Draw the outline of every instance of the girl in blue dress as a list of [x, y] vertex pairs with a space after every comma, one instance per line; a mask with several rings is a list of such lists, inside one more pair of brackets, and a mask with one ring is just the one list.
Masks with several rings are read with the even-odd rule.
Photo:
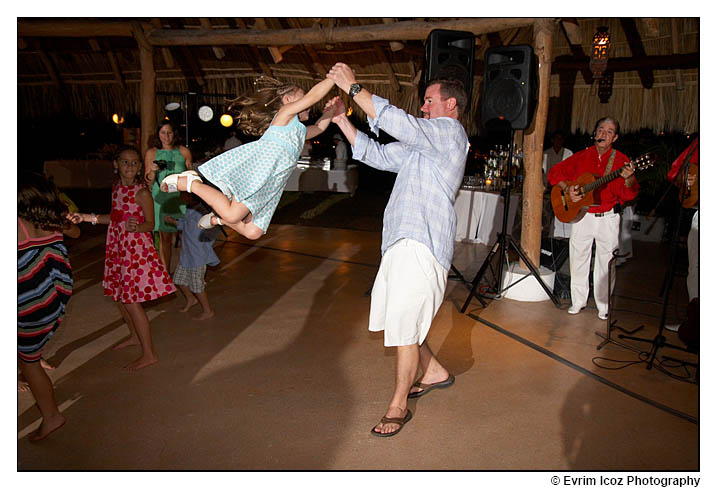
[[[160, 188], [164, 192], [183, 191], [194, 193], [211, 206], [214, 212], [204, 215], [198, 225], [205, 229], [218, 225], [227, 225], [249, 239], [256, 240], [265, 234], [288, 179], [295, 167], [304, 142], [320, 134], [327, 128], [337, 111], [343, 110], [343, 104], [337, 104], [339, 97], [335, 97], [326, 104], [323, 114], [314, 125], [306, 127], [299, 121], [308, 119], [309, 108], [328, 94], [335, 82], [325, 78], [306, 93], [299, 87], [262, 76], [255, 83], [257, 89], [249, 95], [243, 95], [232, 101], [230, 109], [239, 110], [238, 125], [241, 130], [250, 135], [261, 136], [259, 140], [228, 150], [198, 167], [196, 171], [188, 171], [163, 178]], [[204, 179], [214, 185], [205, 184]]]

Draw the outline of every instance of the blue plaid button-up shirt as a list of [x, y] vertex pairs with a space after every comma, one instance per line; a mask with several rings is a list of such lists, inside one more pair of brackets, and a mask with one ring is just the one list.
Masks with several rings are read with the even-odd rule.
[[413, 239], [427, 246], [440, 264], [448, 271], [451, 267], [456, 229], [456, 214], [453, 206], [457, 192], [462, 182], [469, 145], [465, 130], [459, 121], [448, 117], [429, 119], [417, 118], [390, 104], [386, 99], [372, 95], [376, 117], [368, 120], [370, 128], [375, 134], [381, 129], [395, 138], [398, 142], [382, 145], [358, 130], [352, 150], [354, 158], [378, 169], [398, 173], [388, 204], [384, 213], [381, 250], [382, 254], [395, 242], [403, 238]]

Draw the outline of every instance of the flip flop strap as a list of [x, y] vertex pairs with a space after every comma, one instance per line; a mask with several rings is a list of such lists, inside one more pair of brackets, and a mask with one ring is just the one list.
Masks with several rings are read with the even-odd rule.
[[394, 418], [382, 417], [380, 421], [380, 423], [385, 424], [396, 424], [402, 426], [404, 425], [406, 421], [405, 418]]

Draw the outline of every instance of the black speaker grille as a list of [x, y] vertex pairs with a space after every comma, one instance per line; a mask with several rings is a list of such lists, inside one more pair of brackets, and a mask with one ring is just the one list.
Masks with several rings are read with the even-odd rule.
[[520, 84], [516, 81], [511, 79], [502, 79], [489, 86], [485, 96], [485, 100], [489, 107], [492, 113], [509, 121], [513, 121], [521, 114], [524, 103], [524, 95], [522, 92]]

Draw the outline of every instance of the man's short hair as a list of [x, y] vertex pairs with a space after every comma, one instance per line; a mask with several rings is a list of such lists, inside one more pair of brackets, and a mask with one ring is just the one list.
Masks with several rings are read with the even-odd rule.
[[594, 127], [593, 134], [595, 135], [598, 128], [602, 123], [606, 122], [610, 122], [614, 124], [616, 130], [615, 133], [616, 135], [620, 135], [620, 125], [618, 121], [611, 117], [607, 116], [602, 118], [597, 121]]
[[431, 85], [440, 84], [440, 94], [444, 99], [455, 98], [457, 105], [458, 116], [461, 116], [466, 109], [468, 102], [468, 98], [462, 82], [454, 79], [448, 79], [436, 78], [438, 79], [433, 79], [428, 82], [426, 88], [428, 89]]

